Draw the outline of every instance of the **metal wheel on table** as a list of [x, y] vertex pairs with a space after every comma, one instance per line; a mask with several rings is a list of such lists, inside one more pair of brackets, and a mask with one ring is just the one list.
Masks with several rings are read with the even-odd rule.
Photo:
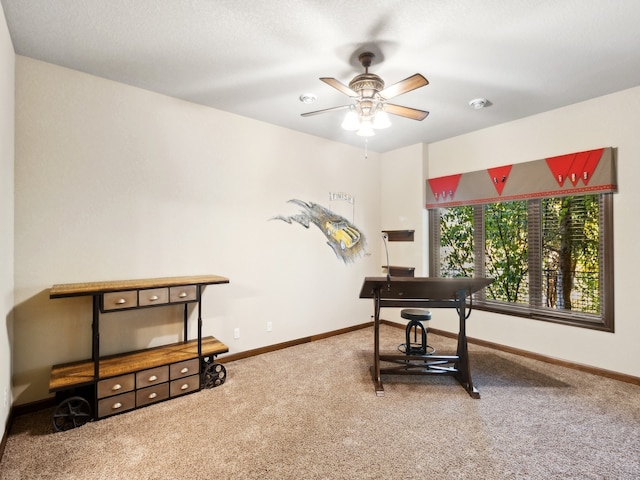
[[214, 363], [215, 359], [215, 358], [212, 354], [211, 356], [205, 356], [201, 357], [202, 369], [204, 371], [208, 365]]
[[211, 363], [203, 368], [202, 379], [202, 387], [207, 389], [215, 387], [221, 385], [225, 382], [226, 378], [226, 369], [222, 364], [218, 363]]
[[83, 425], [92, 419], [91, 407], [89, 403], [85, 398], [78, 396], [72, 396], [60, 402], [53, 413], [52, 422], [53, 427], [56, 432], [66, 431]]

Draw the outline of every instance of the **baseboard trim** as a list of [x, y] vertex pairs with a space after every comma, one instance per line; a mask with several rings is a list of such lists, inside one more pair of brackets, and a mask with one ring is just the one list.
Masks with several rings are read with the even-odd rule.
[[373, 322], [368, 322], [366, 323], [352, 326], [320, 334], [318, 334], [289, 341], [232, 354], [226, 355], [215, 360], [220, 363], [226, 363], [267, 353], [291, 347], [324, 339], [373, 326]]
[[55, 397], [47, 397], [47, 398], [24, 404], [14, 406], [12, 409], [13, 413], [13, 418], [22, 415], [37, 412], [49, 408], [54, 407], [56, 404]]
[[[468, 343], [490, 348], [495, 350], [513, 354], [551, 364], [581, 371], [603, 377], [640, 386], [640, 377], [634, 376], [592, 366], [571, 362], [521, 349], [515, 348], [492, 342], [471, 337], [467, 337]], [[428, 327], [427, 332], [450, 338], [457, 339], [457, 334], [443, 330]], [[381, 319], [381, 323], [404, 330], [406, 326], [399, 323]]]

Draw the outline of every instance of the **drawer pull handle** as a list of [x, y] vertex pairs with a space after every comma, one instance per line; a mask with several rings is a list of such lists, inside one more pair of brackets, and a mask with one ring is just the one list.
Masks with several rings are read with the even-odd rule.
[[188, 372], [189, 370], [189, 368], [187, 367], [185, 367], [181, 369], [180, 372], [181, 373], [183, 374]]
[[189, 388], [189, 384], [186, 383], [184, 384], [180, 387], [182, 389], [180, 390], [185, 390]]
[[122, 298], [118, 299], [115, 303], [118, 305], [122, 305], [126, 303], [126, 299], [125, 298]]
[[122, 407], [122, 404], [120, 402], [118, 402], [116, 403], [112, 406], [113, 411], [114, 410], [116, 410]]
[[155, 375], [153, 375], [149, 377], [148, 381], [151, 382], [155, 381], [159, 378]]
[[153, 392], [154, 393], [150, 393], [148, 397], [149, 399], [153, 399], [157, 397], [157, 393]]
[[112, 388], [112, 391], [116, 391], [121, 389], [122, 387], [123, 386], [119, 384], [115, 384]]
[[187, 297], [187, 293], [185, 292], [181, 292], [178, 296], [179, 298], [183, 298]]
[[155, 301], [159, 299], [160, 298], [156, 295], [154, 295], [150, 297], [149, 298], [150, 301]]

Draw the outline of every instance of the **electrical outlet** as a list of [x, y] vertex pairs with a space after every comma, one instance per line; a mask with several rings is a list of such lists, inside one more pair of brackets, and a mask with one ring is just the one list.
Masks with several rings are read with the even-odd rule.
[[267, 328], [266, 326], [267, 332], [271, 332], [273, 330], [273, 326], [272, 322], [268, 321], [270, 322], [267, 322]]
[[238, 328], [234, 328], [234, 334], [233, 332], [234, 339], [239, 339], [240, 337], [240, 329]]

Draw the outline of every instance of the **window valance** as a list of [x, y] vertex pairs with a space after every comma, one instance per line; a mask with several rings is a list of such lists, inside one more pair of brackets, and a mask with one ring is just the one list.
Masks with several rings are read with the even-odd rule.
[[617, 185], [614, 152], [612, 147], [603, 148], [532, 161], [465, 173], [427, 179], [426, 208], [433, 208], [529, 199], [529, 198], [566, 196], [598, 192], [598, 193], [617, 192]]

